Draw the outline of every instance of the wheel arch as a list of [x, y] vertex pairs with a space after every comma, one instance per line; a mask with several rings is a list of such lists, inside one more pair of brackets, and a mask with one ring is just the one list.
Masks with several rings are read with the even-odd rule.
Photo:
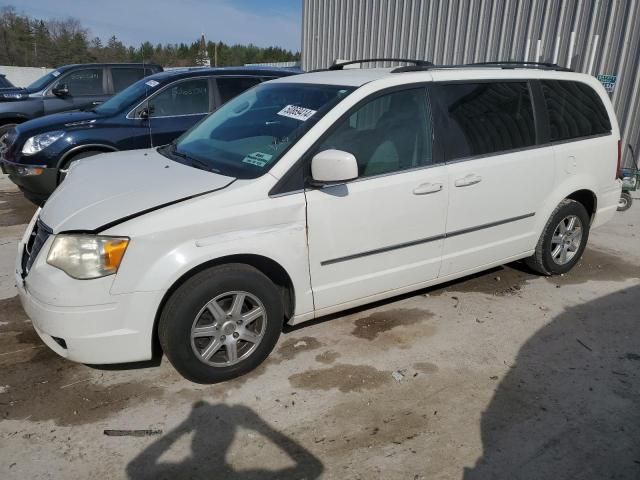
[[119, 150], [111, 145], [105, 144], [95, 144], [84, 144], [73, 147], [62, 155], [58, 163], [58, 168], [62, 168], [68, 160], [72, 159], [76, 155], [89, 151], [96, 151], [104, 153], [115, 152]]
[[591, 190], [587, 189], [582, 189], [573, 192], [565, 197], [566, 199], [570, 199], [582, 204], [585, 208], [590, 217], [592, 223], [594, 218], [597, 210], [597, 197], [595, 193]]
[[196, 274], [204, 270], [215, 266], [234, 263], [248, 265], [254, 267], [268, 277], [280, 289], [285, 316], [284, 325], [293, 317], [295, 310], [295, 294], [294, 285], [291, 277], [284, 267], [274, 260], [266, 256], [255, 254], [233, 254], [209, 260], [194, 267], [187, 271], [173, 283], [163, 296], [158, 306], [154, 320], [154, 324], [152, 332], [152, 350], [155, 356], [161, 352], [160, 343], [158, 337], [158, 326], [160, 317], [167, 301], [176, 290], [190, 278]]

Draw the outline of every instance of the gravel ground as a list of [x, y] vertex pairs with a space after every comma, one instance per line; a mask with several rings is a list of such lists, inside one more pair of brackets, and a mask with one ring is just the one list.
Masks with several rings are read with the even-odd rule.
[[[517, 264], [301, 326], [285, 333], [267, 363], [245, 377], [213, 386], [194, 385], [182, 379], [165, 360], [150, 364], [104, 368], [75, 364], [57, 357], [40, 342], [18, 302], [12, 276], [15, 246], [34, 210], [5, 178], [0, 181], [0, 479], [92, 478], [326, 479], [517, 479], [640, 478], [640, 202], [591, 235], [590, 244], [580, 264], [568, 275], [541, 279]], [[105, 429], [153, 430], [141, 436], [107, 436]]]

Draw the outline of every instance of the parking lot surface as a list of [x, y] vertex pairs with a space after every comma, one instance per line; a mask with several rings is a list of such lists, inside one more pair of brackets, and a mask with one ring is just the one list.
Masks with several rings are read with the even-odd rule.
[[12, 275], [16, 246], [34, 210], [4, 177], [0, 182], [0, 479], [87, 478], [195, 478], [476, 479], [499, 478], [640, 478], [640, 205], [635, 205], [592, 234], [583, 259], [571, 273], [550, 279], [537, 276], [518, 263], [287, 330], [265, 364], [242, 378], [212, 386], [195, 385], [181, 378], [165, 360], [151, 364], [110, 367], [86, 366], [62, 360], [41, 343], [19, 303]]

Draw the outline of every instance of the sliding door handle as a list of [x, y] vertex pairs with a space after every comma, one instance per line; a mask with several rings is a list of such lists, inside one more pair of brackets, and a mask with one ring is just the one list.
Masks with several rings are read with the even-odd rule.
[[416, 195], [423, 195], [425, 194], [436, 193], [442, 190], [443, 186], [441, 183], [423, 183], [415, 188], [412, 192]]
[[462, 178], [456, 179], [454, 183], [456, 187], [460, 187], [469, 186], [479, 183], [482, 181], [482, 177], [478, 175], [473, 174], [469, 174]]

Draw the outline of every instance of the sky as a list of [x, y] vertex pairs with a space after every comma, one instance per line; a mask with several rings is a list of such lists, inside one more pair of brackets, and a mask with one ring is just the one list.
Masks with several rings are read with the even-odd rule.
[[302, 0], [109, 0], [105, 1], [87, 0], [0, 0], [0, 6], [13, 5], [18, 12], [37, 18], [46, 19], [74, 17], [80, 20], [83, 26], [89, 29], [92, 37], [97, 36], [105, 40], [115, 34], [124, 44], [136, 46], [146, 40], [154, 43], [169, 43], [192, 42], [204, 33], [207, 40], [220, 41], [230, 44], [239, 43], [243, 44], [252, 43], [259, 46], [277, 46], [296, 51], [301, 49]]

